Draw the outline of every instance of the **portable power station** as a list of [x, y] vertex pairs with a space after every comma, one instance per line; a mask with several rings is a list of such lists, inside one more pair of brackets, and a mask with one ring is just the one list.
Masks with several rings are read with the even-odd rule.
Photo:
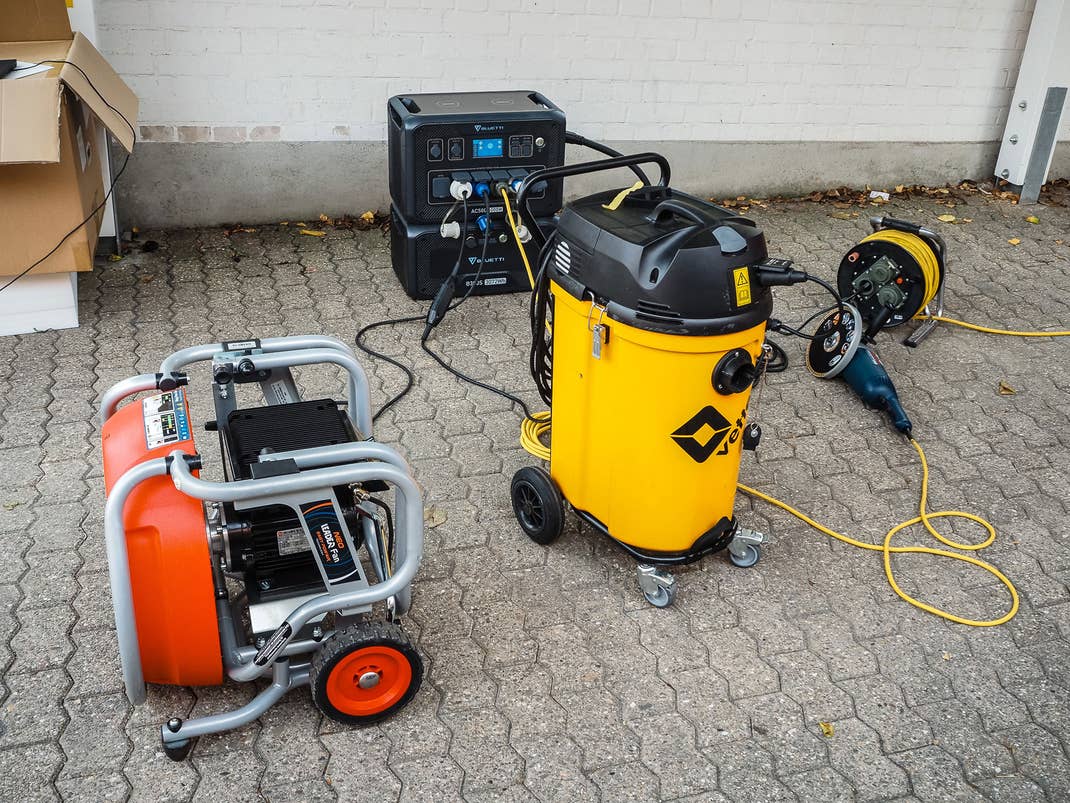
[[[532, 171], [563, 164], [565, 147], [565, 114], [541, 93], [530, 91], [485, 92], [401, 95], [388, 100], [389, 187], [393, 205], [408, 223], [439, 223], [454, 201], [449, 192], [453, 180], [477, 182], [509, 181], [524, 177]], [[555, 214], [562, 206], [562, 187], [558, 184], [534, 190], [530, 211], [540, 217]], [[472, 218], [489, 211], [477, 194], [468, 207]], [[497, 194], [492, 194], [491, 212], [499, 215], [503, 209]]]
[[[540, 93], [531, 91], [488, 92], [398, 95], [388, 101], [389, 180], [392, 204], [392, 265], [405, 291], [414, 299], [432, 299], [461, 259], [452, 293], [484, 294], [514, 292], [531, 288], [521, 255], [510, 240], [505, 218], [505, 204], [498, 188], [523, 182], [533, 172], [563, 164], [566, 136], [564, 113]], [[562, 185], [540, 182], [528, 189], [529, 208], [543, 226], [562, 207]], [[439, 226], [448, 218], [461, 224], [460, 241], [440, 233]], [[450, 189], [458, 182], [470, 186], [470, 196], [460, 203]]]
[[[391, 250], [392, 264], [403, 289], [414, 299], [432, 299], [456, 264], [460, 245], [457, 240], [442, 238], [438, 225], [410, 223], [391, 207]], [[472, 294], [508, 293], [531, 290], [530, 283], [515, 244], [508, 239], [502, 242], [500, 238], [506, 234], [503, 224], [494, 223], [485, 234], [475, 228], [465, 239], [455, 293], [465, 294], [474, 282], [479, 282]], [[553, 230], [554, 218], [540, 218], [539, 225], [544, 230]], [[483, 237], [489, 237], [483, 258]]]
[[[643, 156], [662, 165], [662, 185], [600, 193], [568, 203], [542, 250], [533, 319], [533, 376], [550, 391], [552, 438], [549, 473], [534, 467], [521, 468], [512, 483], [513, 508], [526, 534], [543, 544], [554, 540], [561, 531], [562, 495], [579, 517], [620, 544], [639, 561], [639, 585], [652, 605], [670, 605], [676, 590], [673, 576], [657, 567], [684, 564], [727, 547], [733, 564], [747, 567], [757, 562], [762, 535], [738, 526], [733, 509], [742, 448], [756, 444], [746, 416], [751, 387], [757, 377], [766, 324], [772, 310], [772, 293], [759, 279], [760, 270], [787, 271], [787, 261], [768, 261], [764, 235], [752, 220], [665, 186], [668, 170], [662, 157]], [[547, 361], [536, 353], [542, 343], [548, 351], [550, 378], [538, 376]], [[622, 159], [592, 165], [621, 166]], [[559, 174], [572, 175], [578, 166], [568, 166]]]

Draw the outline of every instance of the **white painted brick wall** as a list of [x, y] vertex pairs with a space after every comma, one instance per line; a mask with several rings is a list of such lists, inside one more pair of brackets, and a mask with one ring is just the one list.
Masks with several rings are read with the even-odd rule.
[[507, 88], [537, 88], [564, 108], [571, 127], [593, 137], [611, 140], [906, 141], [988, 141], [1000, 138], [1032, 12], [1030, 0], [514, 0], [98, 0], [102, 49], [141, 97], [141, 121], [154, 139], [384, 140], [386, 99], [396, 93]]

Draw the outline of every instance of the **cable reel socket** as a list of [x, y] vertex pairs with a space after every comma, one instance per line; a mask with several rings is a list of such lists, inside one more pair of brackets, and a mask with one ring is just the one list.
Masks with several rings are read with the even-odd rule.
[[[912, 319], [935, 300], [937, 305], [936, 316], [942, 313], [942, 293], [945, 275], [945, 244], [939, 235], [919, 225], [886, 217], [873, 217], [870, 222], [874, 230], [847, 253], [840, 264], [837, 276], [837, 288], [842, 297], [851, 297], [861, 316], [866, 335], [871, 336], [881, 329], [898, 326]], [[915, 347], [932, 330], [930, 326], [920, 329], [903, 342]]]

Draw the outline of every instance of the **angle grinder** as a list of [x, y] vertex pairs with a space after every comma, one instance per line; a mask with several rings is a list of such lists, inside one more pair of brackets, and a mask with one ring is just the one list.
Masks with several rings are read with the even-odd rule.
[[900, 402], [895, 387], [872, 346], [865, 342], [862, 318], [858, 308], [845, 303], [825, 316], [812, 338], [806, 357], [807, 366], [811, 373], [822, 379], [842, 378], [869, 408], [884, 411], [898, 431], [909, 436], [913, 426]]

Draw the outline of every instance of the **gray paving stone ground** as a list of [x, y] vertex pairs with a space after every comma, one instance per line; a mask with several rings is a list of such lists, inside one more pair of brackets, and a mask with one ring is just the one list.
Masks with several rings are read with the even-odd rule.
[[[1023, 595], [1019, 616], [999, 629], [971, 629], [938, 620], [902, 604], [885, 584], [879, 557], [828, 540], [775, 509], [740, 497], [738, 517], [773, 537], [757, 567], [740, 571], [718, 556], [679, 572], [680, 596], [674, 609], [653, 611], [637, 594], [631, 560], [574, 521], [551, 549], [524, 539], [508, 509], [508, 478], [533, 460], [517, 446], [517, 417], [501, 399], [456, 382], [419, 351], [413, 326], [376, 333], [373, 343], [415, 366], [419, 379], [413, 394], [383, 418], [376, 435], [406, 453], [428, 498], [448, 519], [430, 533], [408, 626], [428, 662], [427, 682], [408, 710], [376, 727], [350, 731], [320, 717], [303, 690], [292, 694], [255, 725], [200, 741], [187, 764], [171, 764], [159, 749], [156, 727], [169, 716], [213, 711], [248, 700], [249, 688], [151, 689], [148, 705], [132, 712], [120, 686], [102, 542], [102, 479], [94, 411], [100, 393], [120, 377], [154, 369], [163, 355], [185, 344], [319, 331], [349, 340], [365, 322], [422, 311], [402, 294], [389, 267], [387, 241], [377, 232], [330, 231], [321, 239], [272, 225], [227, 239], [218, 229], [145, 233], [161, 250], [106, 264], [80, 279], [81, 329], [0, 339], [0, 799], [13, 800], [679, 800], [723, 801], [920, 800], [1066, 801], [1070, 795], [1070, 481], [1070, 361], [1065, 340], [997, 338], [944, 327], [916, 351], [882, 335], [880, 349], [932, 462], [932, 505], [972, 510], [993, 520], [1001, 536], [985, 557], [1005, 569]], [[920, 472], [912, 450], [837, 383], [820, 383], [804, 372], [799, 344], [782, 340], [793, 358], [790, 371], [770, 377], [756, 414], [766, 429], [760, 451], [744, 458], [742, 478], [869, 542], [915, 511]], [[1020, 207], [971, 194], [953, 212], [973, 222], [955, 227], [934, 220], [949, 209], [927, 200], [897, 200], [881, 211], [938, 225], [951, 245], [948, 309], [966, 319], [1013, 327], [1070, 326], [1070, 246], [1070, 209], [1040, 208], [1041, 225], [1029, 225]], [[453, 363], [535, 401], [526, 366], [525, 298], [474, 299], [442, 325], [433, 342]], [[865, 218], [838, 220], [827, 205], [788, 203], [750, 210], [767, 231], [771, 250], [828, 279], [847, 247], [866, 233]], [[1007, 596], [988, 576], [946, 561], [909, 557], [895, 561], [906, 591], [973, 616], [992, 617], [1007, 606]], [[777, 315], [794, 322], [825, 300], [819, 289], [778, 291]], [[395, 369], [368, 361], [376, 404], [400, 385]], [[306, 386], [331, 392], [330, 384], [304, 373]]]

